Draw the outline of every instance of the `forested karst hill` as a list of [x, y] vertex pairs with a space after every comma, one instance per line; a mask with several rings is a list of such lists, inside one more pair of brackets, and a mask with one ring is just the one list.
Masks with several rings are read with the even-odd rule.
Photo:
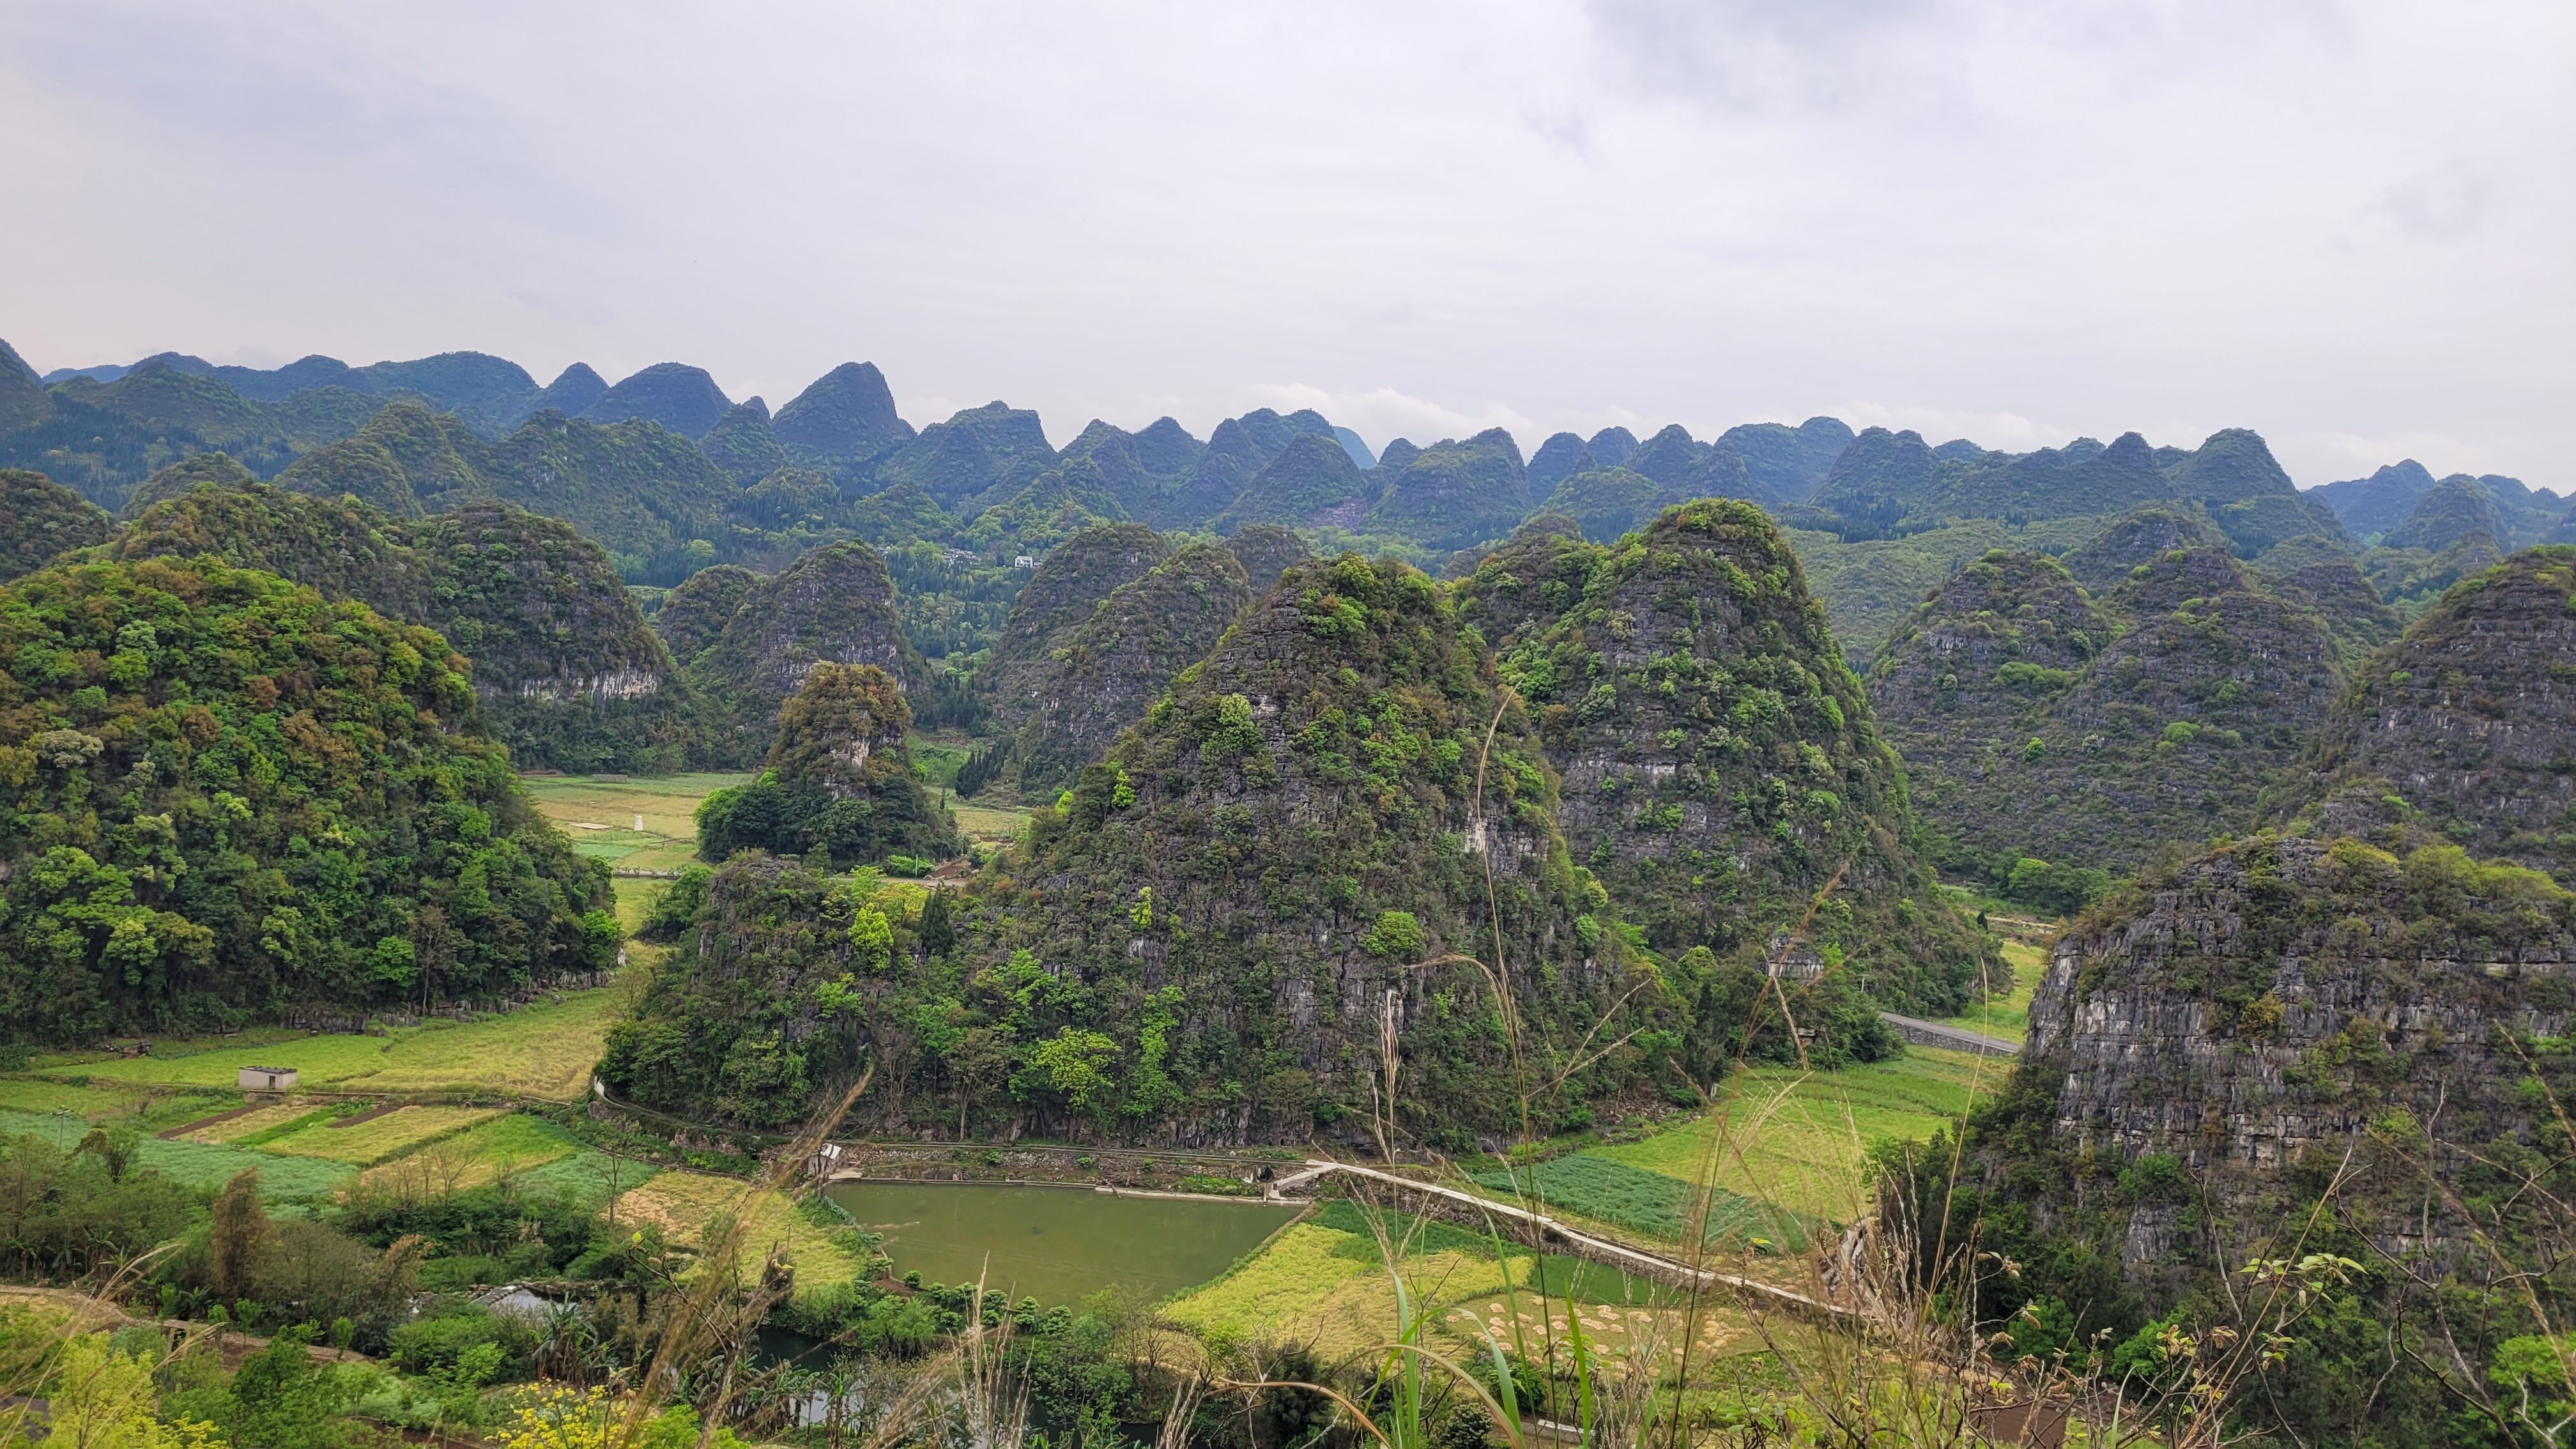
[[[1991, 554], [1952, 578], [1885, 648], [1873, 668], [1871, 690], [1889, 738], [1909, 764], [1917, 807], [1958, 868], [1999, 877], [2024, 855], [2060, 866], [2127, 871], [2169, 844], [2189, 846], [2254, 824], [2257, 798], [2300, 753], [2345, 685], [2341, 653], [2328, 626], [2305, 600], [2284, 599], [2227, 553], [2204, 545], [2170, 549], [2114, 575], [2114, 567], [2155, 544], [2193, 538], [2175, 514], [2153, 509], [2114, 529], [2097, 555], [2070, 554], [2066, 565], [2032, 554]], [[2099, 596], [2087, 592], [2069, 567], [2111, 582]]]
[[203, 485], [151, 505], [103, 550], [117, 559], [211, 555], [317, 588], [330, 598], [359, 600], [389, 617], [429, 625], [466, 657], [487, 729], [521, 764], [571, 770], [670, 771], [705, 761], [706, 714], [597, 545], [566, 524], [491, 501], [425, 517], [397, 518], [346, 497], [309, 497], [254, 482], [233, 486]]
[[1571, 849], [1599, 878], [1613, 906], [1662, 953], [1704, 946], [1723, 957], [1765, 961], [1817, 906], [1806, 940], [1884, 1002], [1937, 1015], [1953, 1010], [1984, 949], [1952, 911], [1910, 843], [1914, 829], [1896, 756], [1879, 740], [1863, 686], [1844, 663], [1781, 535], [1762, 511], [1742, 502], [1707, 501], [1676, 507], [1612, 551], [1587, 550], [1540, 534], [1493, 558], [1464, 587], [1468, 618], [1493, 621], [1511, 638], [1501, 668], [1535, 709], [1545, 750], [1563, 779], [1560, 817]]
[[[1554, 787], [1532, 730], [1464, 637], [1439, 585], [1403, 565], [1346, 558], [1290, 570], [1277, 591], [1074, 787], [1066, 809], [1042, 811], [1024, 854], [980, 896], [932, 967], [876, 968], [875, 932], [800, 869], [747, 855], [720, 871], [695, 945], [658, 978], [640, 1021], [621, 1032], [605, 1069], [624, 1092], [776, 1114], [727, 1084], [746, 1076], [820, 1086], [855, 1060], [841, 1012], [852, 1011], [882, 1056], [868, 1111], [876, 1121], [993, 1131], [1008, 1125], [1193, 1141], [1290, 1140], [1357, 1127], [1390, 1011], [1402, 1046], [1396, 1117], [1446, 1142], [1507, 1129], [1516, 1112], [1481, 973], [1444, 953], [1492, 954], [1484, 872], [1502, 897], [1503, 961], [1541, 1062], [1553, 1061], [1636, 983], [1554, 827]], [[1573, 1098], [1621, 1090], [1650, 1069], [1640, 1051], [1622, 1047], [1572, 1085]], [[835, 1016], [819, 1016], [817, 989], [837, 979]], [[1478, 762], [1489, 728], [1498, 736], [1476, 799]]]
[[0, 994], [11, 1036], [59, 1043], [113, 1031], [211, 1031], [325, 1002], [345, 1010], [461, 999], [493, 999], [611, 963], [619, 935], [604, 907], [606, 880], [525, 804], [502, 751], [471, 733], [476, 701], [458, 661], [436, 635], [261, 573], [206, 560], [59, 563], [0, 588], [0, 860], [8, 867], [0, 926]]

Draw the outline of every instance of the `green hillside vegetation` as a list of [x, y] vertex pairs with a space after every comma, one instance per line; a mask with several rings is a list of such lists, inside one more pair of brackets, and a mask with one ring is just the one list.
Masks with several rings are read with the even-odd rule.
[[[0, 584], [27, 573], [68, 551], [102, 542], [114, 529], [114, 521], [107, 513], [70, 490], [37, 473], [15, 469], [0, 469]], [[0, 360], [0, 371], [5, 371], [5, 360]]]
[[2132, 432], [2105, 446], [2088, 439], [2026, 454], [1992, 452], [1965, 445], [1930, 448], [1918, 434], [1865, 430], [1840, 454], [1812, 502], [1812, 516], [1792, 520], [1852, 539], [1900, 536], [1973, 519], [1993, 519], [2016, 525], [2054, 518], [2118, 514], [2156, 503], [2179, 503], [2206, 516], [2237, 550], [2250, 555], [2305, 533], [2341, 538], [2342, 528], [2326, 504], [2295, 489], [2258, 435], [2238, 428], [2215, 433], [2196, 450], [2154, 449]]
[[1247, 582], [1256, 598], [1266, 597], [1276, 586], [1287, 569], [1315, 556], [1302, 537], [1291, 528], [1273, 524], [1251, 524], [1239, 529], [1225, 540], [1225, 545], [1235, 556], [1245, 573]]
[[1218, 534], [1231, 534], [1250, 523], [1354, 527], [1363, 519], [1372, 495], [1369, 480], [1337, 439], [1328, 434], [1296, 437], [1247, 484], [1244, 492], [1206, 525]]
[[[1943, 846], [1945, 863], [2005, 885], [2024, 858], [2068, 871], [2133, 869], [2166, 845], [2195, 846], [2212, 835], [2253, 825], [2257, 798], [2301, 751], [2344, 686], [2342, 654], [2322, 619], [2301, 604], [2275, 596], [2225, 552], [2188, 547], [2133, 568], [2105, 597], [2090, 596], [2063, 565], [2032, 554], [1992, 554], [1953, 577], [1885, 648], [1873, 669], [1871, 691], [1889, 738], [1908, 761], [1917, 807]], [[2064, 911], [2098, 885], [2059, 879], [2031, 868], [2021, 889], [2042, 891], [2033, 904]], [[2167, 536], [2170, 515], [2115, 529], [2110, 553]]]
[[0, 938], [0, 984], [18, 1037], [67, 1042], [113, 1031], [218, 1030], [303, 1002], [374, 1004], [494, 997], [608, 964], [618, 943], [604, 883], [525, 803], [499, 749], [459, 729], [475, 716], [462, 664], [436, 635], [266, 575], [207, 560], [54, 565], [0, 590], [1, 857], [10, 866]]
[[[1560, 816], [1569, 846], [1652, 949], [1673, 957], [1702, 946], [1732, 972], [1759, 971], [1799, 929], [1829, 981], [1846, 981], [1890, 1006], [1937, 1016], [1953, 1010], [1987, 950], [1952, 911], [1908, 842], [1915, 832], [1896, 755], [1878, 738], [1868, 698], [1836, 648], [1785, 540], [1756, 506], [1713, 499], [1677, 507], [1603, 557], [1556, 618], [1518, 634], [1500, 667], [1535, 710], [1548, 755], [1564, 779]], [[1849, 1049], [1885, 1050], [1866, 1012]], [[1712, 985], [1707, 1006], [1715, 1014], [1728, 994]]]
[[[1206, 442], [1189, 455], [1186, 472], [1163, 486], [1147, 520], [1164, 529], [1200, 528], [1235, 503], [1263, 472], [1300, 436], [1332, 437], [1332, 425], [1318, 413], [1305, 409], [1284, 416], [1266, 407], [1219, 423]], [[1166, 435], [1137, 453], [1139, 463], [1154, 472], [1158, 465], [1178, 461], [1184, 453], [1179, 437]]]
[[238, 487], [205, 487], [152, 504], [106, 547], [107, 555], [124, 560], [212, 555], [312, 586], [329, 597], [358, 599], [388, 617], [430, 625], [469, 659], [484, 728], [524, 765], [571, 770], [665, 771], [683, 767], [707, 753], [709, 720], [600, 549], [568, 525], [490, 501], [417, 518], [397, 518], [343, 497], [311, 497], [256, 483]]
[[2157, 1335], [2238, 1321], [2245, 1279], [2228, 1267], [2322, 1253], [2350, 1266], [2313, 1279], [2281, 1373], [2242, 1407], [2245, 1425], [2313, 1443], [2469, 1443], [2476, 1402], [2491, 1390], [2510, 1398], [2532, 1370], [2520, 1354], [2538, 1341], [2526, 1288], [2564, 1224], [2565, 1167], [2539, 1146], [2559, 1130], [2550, 1106], [2576, 1087], [2565, 1056], [2524, 1033], [2565, 1010], [2565, 985], [2552, 971], [2460, 964], [2559, 961], [2576, 941], [2576, 899], [2541, 874], [2435, 843], [2392, 854], [2356, 840], [2257, 834], [2148, 870], [2074, 925], [2031, 1011], [2031, 1042], [2007, 1089], [1971, 1118], [1964, 1180], [1952, 1181], [1948, 1142], [1936, 1141], [1887, 1204], [2024, 1266], [1977, 1279], [1979, 1318], [2020, 1323], [2014, 1351], [2045, 1356], [2062, 1346], [2101, 1341], [2134, 1363]]
[[1544, 501], [1543, 511], [1574, 518], [1585, 536], [1599, 542], [1610, 542], [1652, 520], [1671, 500], [1663, 486], [1645, 475], [1622, 467], [1588, 469], [1568, 476], [1553, 489]]
[[[875, 1042], [878, 1084], [858, 1108], [876, 1126], [995, 1132], [1011, 1127], [1121, 1139], [1179, 1131], [1184, 1140], [1303, 1140], [1320, 1130], [1361, 1138], [1384, 1013], [1400, 1022], [1397, 1120], [1436, 1142], [1511, 1129], [1517, 1107], [1484, 974], [1444, 953], [1492, 954], [1485, 868], [1500, 902], [1504, 961], [1539, 1074], [1553, 1073], [1592, 1025], [1660, 1007], [1553, 830], [1554, 788], [1529, 723], [1506, 701], [1437, 585], [1404, 565], [1345, 558], [1292, 569], [1279, 590], [1032, 825], [1028, 844], [950, 914], [894, 923], [890, 948], [865, 907], [804, 869], [747, 855], [719, 870], [699, 927], [655, 980], [635, 1025], [618, 1030], [602, 1073], [648, 1103], [712, 1104], [747, 1120], [786, 1120], [854, 1067], [857, 1040]], [[1571, 1080], [1566, 1101], [1629, 1090], [1656, 1077], [1655, 1051], [1629, 1042]], [[1496, 742], [1476, 801], [1478, 759], [1490, 728]]]
[[832, 862], [878, 864], [895, 855], [942, 860], [963, 850], [955, 824], [928, 796], [914, 770], [906, 739], [913, 716], [896, 681], [873, 665], [845, 666], [826, 661], [815, 665], [784, 705], [763, 773], [754, 783], [711, 793], [697, 811], [698, 852], [703, 859], [720, 862], [747, 848], [800, 856], [820, 851]]

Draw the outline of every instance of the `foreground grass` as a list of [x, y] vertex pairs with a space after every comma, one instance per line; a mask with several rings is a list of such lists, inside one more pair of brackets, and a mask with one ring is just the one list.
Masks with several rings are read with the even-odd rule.
[[1694, 1183], [1713, 1144], [1721, 1150], [1713, 1184], [1732, 1194], [1833, 1221], [1849, 1222], [1865, 1211], [1869, 1153], [1891, 1142], [1926, 1139], [1959, 1123], [1971, 1104], [1998, 1092], [2011, 1064], [1963, 1053], [1912, 1047], [1901, 1058], [1829, 1072], [1802, 1073], [1772, 1066], [1748, 1070], [1727, 1081], [1709, 1114], [1641, 1142], [1586, 1149], [1585, 1154]]

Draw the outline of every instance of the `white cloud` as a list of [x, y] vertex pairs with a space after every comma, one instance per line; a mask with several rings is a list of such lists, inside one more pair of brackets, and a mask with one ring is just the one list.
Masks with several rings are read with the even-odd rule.
[[1121, 0], [1080, 7], [858, 3], [453, 4], [422, 8], [103, 0], [0, 10], [0, 189], [31, 201], [29, 224], [0, 229], [0, 274], [45, 279], [12, 295], [0, 331], [40, 368], [183, 352], [370, 360], [470, 347], [509, 355], [543, 378], [579, 358], [612, 379], [675, 358], [777, 402], [841, 360], [879, 362], [917, 424], [953, 398], [1037, 407], [1059, 441], [1094, 415], [1134, 425], [1167, 411], [1198, 431], [1294, 379], [1372, 441], [1510, 426], [1526, 447], [1555, 429], [1684, 420], [1703, 438], [1743, 419], [1797, 420], [1851, 398], [1994, 447], [2102, 435], [2184, 418], [2290, 438], [2445, 436], [2532, 482], [2576, 483], [2576, 273], [2562, 258], [2576, 226], [2576, 11], [2550, 0], [2302, 0], [2252, 7], [2233, 0], [1434, 0], [1412, 7], [1337, 0], [1283, 10]]

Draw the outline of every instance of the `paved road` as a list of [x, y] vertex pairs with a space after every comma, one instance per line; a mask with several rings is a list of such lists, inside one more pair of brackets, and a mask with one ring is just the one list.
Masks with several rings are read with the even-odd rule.
[[2017, 1057], [2021, 1050], [2021, 1043], [1924, 1020], [1882, 1011], [1878, 1016], [1910, 1043], [1989, 1056]]

